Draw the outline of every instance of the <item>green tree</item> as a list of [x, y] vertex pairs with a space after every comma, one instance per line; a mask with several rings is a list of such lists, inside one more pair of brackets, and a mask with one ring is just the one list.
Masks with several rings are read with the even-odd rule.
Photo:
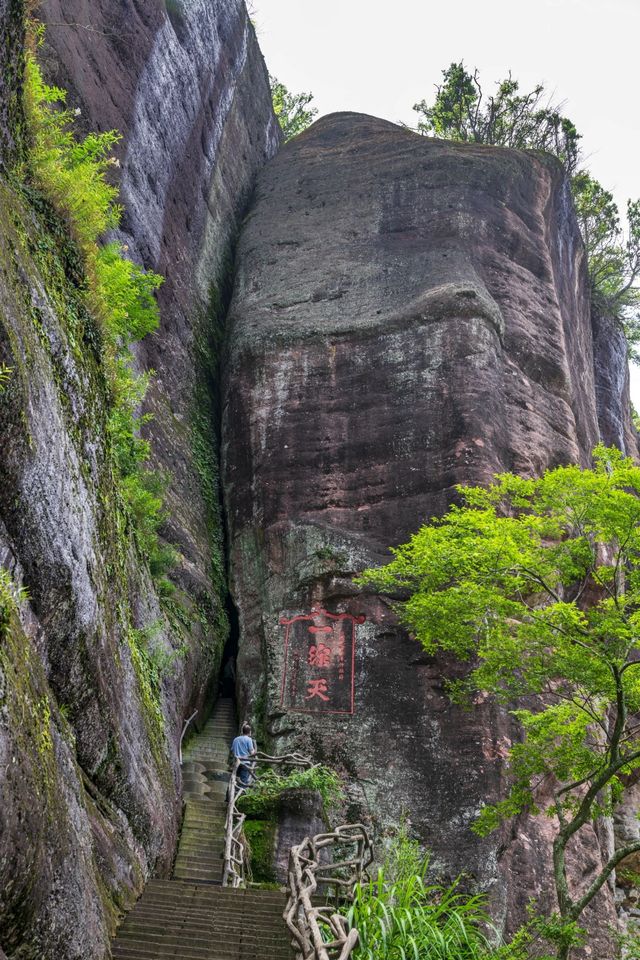
[[640, 275], [640, 200], [627, 202], [627, 231], [623, 231], [618, 208], [611, 194], [584, 170], [573, 176], [572, 185], [576, 211], [588, 258], [592, 303], [597, 313], [620, 321], [626, 333], [632, 359], [639, 361], [637, 346], [640, 341], [640, 290], [637, 285]]
[[[394, 550], [391, 564], [365, 572], [360, 582], [396, 596], [401, 619], [429, 653], [448, 650], [471, 665], [466, 679], [450, 685], [451, 697], [471, 707], [478, 691], [488, 692], [508, 707], [521, 726], [522, 740], [512, 746], [509, 759], [511, 787], [506, 797], [484, 807], [474, 829], [483, 834], [524, 811], [554, 817], [553, 868], [560, 920], [556, 940], [557, 958], [569, 958], [582, 912], [625, 858], [640, 849], [640, 840], [617, 850], [597, 871], [585, 889], [580, 889], [567, 864], [566, 851], [572, 839], [600, 817], [610, 814], [623, 795], [628, 776], [640, 769], [640, 469], [615, 449], [597, 448], [594, 468], [559, 467], [532, 481], [504, 473], [489, 488], [459, 487], [462, 504], [425, 526], [407, 543]], [[542, 812], [537, 805], [548, 795], [553, 799]]]
[[557, 156], [570, 173], [575, 169], [580, 156], [579, 143], [580, 137], [573, 122], [561, 114], [562, 105], [553, 104], [546, 95], [544, 85], [539, 84], [527, 93], [520, 93], [519, 83], [510, 76], [498, 83], [495, 93], [488, 97], [484, 95], [477, 70], [470, 74], [461, 60], [443, 71], [443, 83], [438, 87], [433, 105], [429, 105], [425, 99], [412, 107], [419, 114], [417, 129], [420, 133], [444, 138], [523, 149], [539, 149]]
[[270, 74], [269, 78], [271, 89], [274, 112], [277, 118], [283, 133], [286, 142], [301, 133], [310, 126], [318, 112], [316, 108], [309, 106], [314, 97], [312, 93], [302, 93], [294, 94], [289, 91], [286, 86]]

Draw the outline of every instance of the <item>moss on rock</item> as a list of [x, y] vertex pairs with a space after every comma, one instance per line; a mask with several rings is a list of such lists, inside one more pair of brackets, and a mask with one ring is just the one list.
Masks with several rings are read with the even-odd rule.
[[255, 883], [273, 883], [276, 879], [273, 863], [276, 833], [276, 825], [274, 821], [268, 820], [246, 820], [244, 826], [244, 832], [249, 848], [251, 877]]

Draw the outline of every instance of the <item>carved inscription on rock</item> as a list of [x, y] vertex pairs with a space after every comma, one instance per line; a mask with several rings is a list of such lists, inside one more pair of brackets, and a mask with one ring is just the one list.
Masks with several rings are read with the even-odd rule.
[[365, 617], [342, 613], [332, 613], [320, 608], [314, 608], [307, 614], [281, 618], [280, 623], [285, 627], [284, 644], [284, 669], [280, 704], [287, 709], [300, 712], [352, 714], [354, 710], [355, 682], [354, 669], [357, 625], [365, 622]]

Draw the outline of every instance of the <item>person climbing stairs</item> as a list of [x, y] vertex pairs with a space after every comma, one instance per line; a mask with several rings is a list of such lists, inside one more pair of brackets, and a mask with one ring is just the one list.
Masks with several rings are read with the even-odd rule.
[[112, 946], [113, 960], [246, 960], [292, 960], [294, 955], [282, 916], [286, 899], [284, 894], [277, 891], [254, 889], [234, 889], [221, 886], [223, 865], [229, 747], [236, 731], [234, 700], [220, 698], [202, 732], [193, 738], [184, 750], [182, 767], [185, 812], [172, 879], [148, 881], [142, 895], [123, 923]]

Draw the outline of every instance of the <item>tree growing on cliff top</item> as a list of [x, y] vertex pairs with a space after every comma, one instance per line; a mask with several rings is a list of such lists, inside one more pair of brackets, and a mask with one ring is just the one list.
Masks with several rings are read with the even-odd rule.
[[573, 122], [561, 114], [562, 104], [554, 104], [546, 94], [544, 84], [539, 84], [527, 93], [521, 93], [518, 81], [509, 76], [497, 84], [495, 94], [485, 97], [476, 68], [472, 74], [467, 71], [463, 62], [453, 63], [443, 73], [443, 83], [438, 87], [434, 103], [430, 106], [425, 99], [412, 107], [419, 115], [418, 132], [443, 138], [523, 149], [538, 149], [550, 153], [559, 158], [570, 174], [576, 169], [580, 155], [579, 141], [580, 137]]
[[640, 291], [637, 284], [640, 279], [640, 201], [629, 201], [627, 205], [627, 227], [624, 231], [614, 197], [585, 171], [576, 172], [580, 159], [580, 136], [573, 122], [562, 113], [563, 105], [554, 103], [547, 95], [543, 84], [536, 85], [530, 92], [521, 93], [518, 81], [509, 76], [498, 83], [493, 94], [485, 97], [477, 69], [470, 73], [462, 62], [451, 64], [443, 73], [443, 82], [437, 88], [433, 104], [423, 100], [412, 107], [419, 115], [416, 132], [447, 139], [522, 149], [538, 149], [557, 157], [570, 175], [578, 219], [586, 249], [593, 308], [596, 313], [618, 321], [623, 327], [629, 344], [631, 360], [640, 362], [637, 346], [640, 341]]
[[301, 133], [310, 126], [319, 111], [314, 107], [308, 108], [313, 98], [313, 94], [304, 92], [296, 94], [291, 93], [284, 84], [270, 74], [269, 79], [271, 89], [274, 112], [277, 118], [283, 133], [286, 142]]
[[627, 784], [640, 767], [640, 469], [614, 449], [595, 451], [595, 468], [561, 467], [549, 471], [539, 480], [526, 480], [511, 474], [500, 475], [489, 488], [459, 487], [463, 505], [453, 506], [445, 516], [421, 528], [409, 542], [393, 550], [394, 558], [386, 567], [365, 571], [360, 582], [391, 594], [405, 593], [397, 608], [404, 623], [429, 653], [447, 651], [472, 664], [466, 680], [450, 684], [451, 698], [470, 706], [489, 693], [510, 710], [522, 729], [522, 740], [513, 745], [508, 756], [512, 787], [505, 798], [484, 807], [474, 829], [482, 835], [496, 829], [502, 821], [526, 812], [554, 817], [556, 827], [552, 857], [559, 914], [557, 958], [569, 958], [581, 914], [623, 860], [640, 849], [640, 840], [621, 848], [584, 883], [571, 875], [566, 852], [574, 837], [611, 812], [623, 796]]

